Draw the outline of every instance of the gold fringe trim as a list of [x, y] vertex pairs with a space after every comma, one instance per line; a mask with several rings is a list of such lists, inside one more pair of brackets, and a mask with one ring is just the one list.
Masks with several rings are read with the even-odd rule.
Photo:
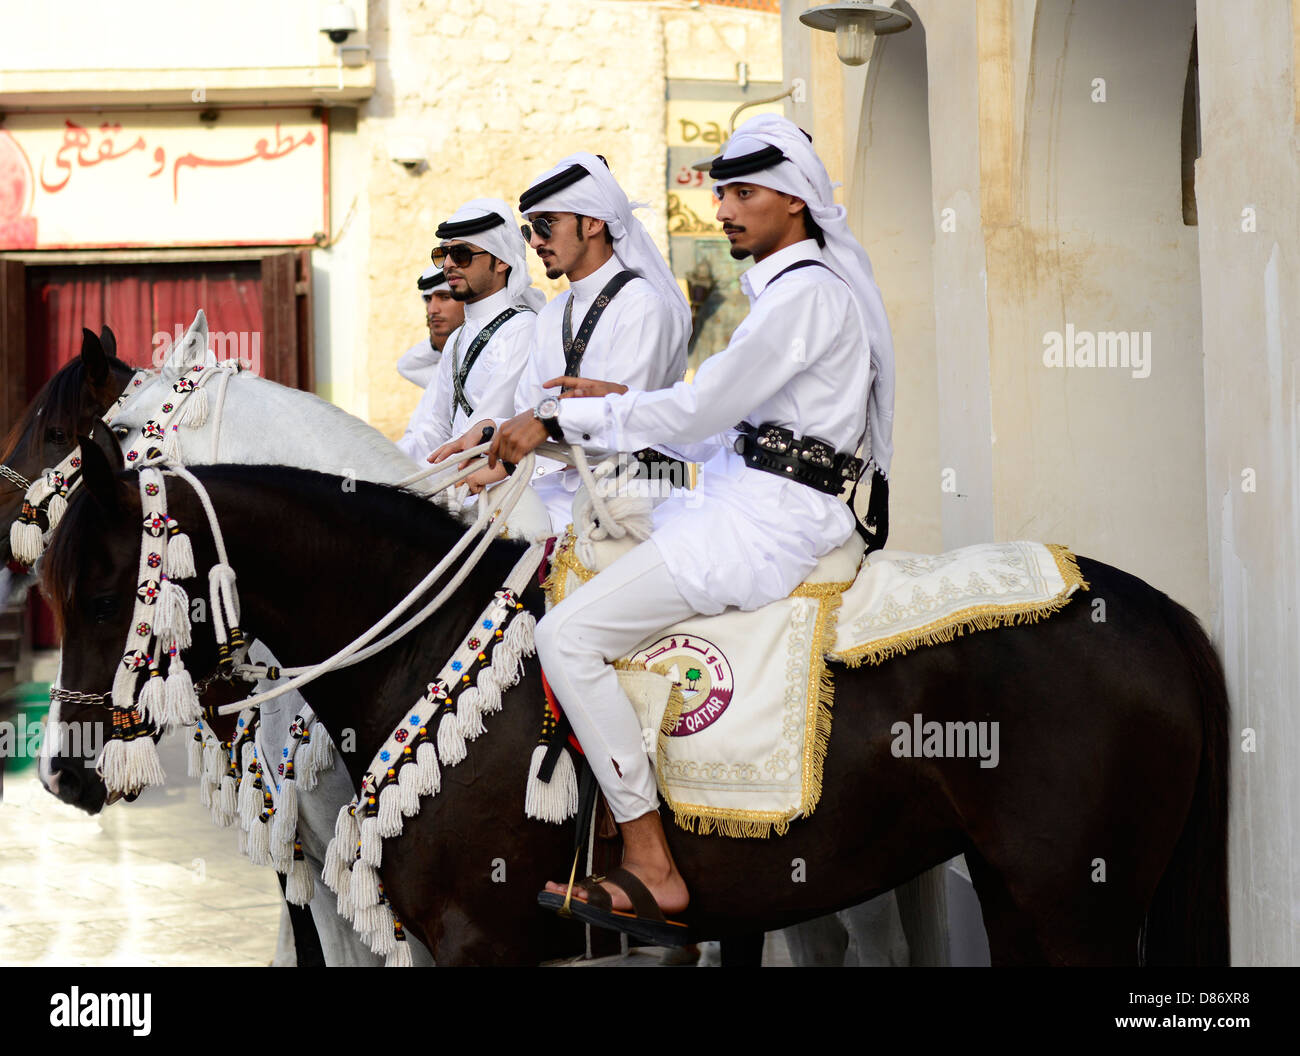
[[564, 538], [552, 553], [550, 571], [542, 587], [548, 599], [548, 610], [563, 601], [567, 594], [568, 584], [568, 572], [572, 571], [583, 584], [598, 574], [582, 564], [575, 554], [576, 538], [573, 527], [569, 524]]
[[874, 665], [917, 648], [948, 643], [966, 634], [1003, 627], [1035, 623], [1056, 613], [1069, 603], [1075, 591], [1091, 589], [1079, 570], [1076, 558], [1063, 544], [1045, 544], [1054, 558], [1065, 585], [1053, 598], [1040, 602], [1002, 605], [996, 604], [972, 606], [919, 628], [864, 644], [842, 653], [832, 653], [829, 658], [854, 669], [868, 663]]
[[[809, 682], [806, 697], [805, 734], [800, 805], [792, 811], [754, 811], [675, 802], [661, 783], [660, 793], [673, 813], [675, 824], [683, 830], [701, 835], [715, 834], [733, 838], [765, 838], [787, 834], [791, 822], [799, 817], [811, 815], [819, 802], [823, 788], [823, 769], [829, 745], [835, 691], [833, 673], [826, 661], [827, 653], [834, 648], [838, 615], [842, 602], [842, 591], [851, 584], [808, 584], [797, 588], [791, 596], [816, 597], [819, 601], [811, 653]], [[674, 686], [660, 731], [658, 751], [665, 754], [668, 736], [678, 720], [685, 701], [680, 689]]]

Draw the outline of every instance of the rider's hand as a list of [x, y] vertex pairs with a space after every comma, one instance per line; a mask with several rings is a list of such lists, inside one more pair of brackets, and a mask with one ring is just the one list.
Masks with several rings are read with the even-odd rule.
[[472, 426], [460, 437], [443, 445], [426, 458], [429, 463], [439, 463], [452, 456], [479, 444], [483, 442], [482, 437], [483, 429], [494, 424], [493, 419], [485, 419]]
[[466, 478], [464, 482], [472, 494], [479, 494], [487, 487], [505, 478], [508, 474], [503, 465], [497, 465], [495, 469], [483, 468]]
[[549, 437], [545, 427], [536, 417], [532, 410], [527, 410], [506, 421], [495, 433], [489, 453], [488, 468], [495, 469], [499, 461], [517, 463]]
[[602, 397], [609, 394], [621, 394], [628, 391], [628, 387], [619, 383], [569, 376], [560, 376], [544, 383], [544, 388], [562, 386], [560, 398], [581, 397]]

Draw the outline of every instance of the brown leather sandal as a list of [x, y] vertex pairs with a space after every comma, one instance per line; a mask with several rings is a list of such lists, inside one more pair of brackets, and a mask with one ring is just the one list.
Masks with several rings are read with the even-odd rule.
[[[542, 891], [538, 897], [539, 905], [565, 916], [570, 916], [590, 925], [622, 932], [644, 944], [662, 946], [683, 946], [692, 942], [685, 924], [665, 918], [655, 899], [638, 877], [619, 866], [605, 876], [590, 876], [580, 883], [589, 896], [585, 900], [572, 897], [575, 884], [570, 883], [565, 895]], [[613, 910], [611, 894], [601, 885], [607, 880], [617, 885], [625, 892], [633, 907], [633, 912]]]

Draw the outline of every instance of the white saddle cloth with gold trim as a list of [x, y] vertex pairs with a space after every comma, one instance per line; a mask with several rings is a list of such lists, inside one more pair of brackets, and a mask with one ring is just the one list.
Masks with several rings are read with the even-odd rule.
[[[829, 662], [876, 663], [917, 646], [947, 641], [961, 633], [1039, 619], [1062, 607], [1084, 582], [1068, 549], [1031, 542], [984, 544], [935, 555], [876, 552], [863, 561], [863, 544], [857, 535], [822, 561], [810, 579], [789, 597], [754, 611], [729, 610], [721, 615], [688, 619], [649, 639], [615, 666], [641, 722], [662, 795], [680, 826], [692, 831], [751, 837], [785, 832], [793, 819], [811, 813], [820, 798], [823, 764], [829, 739], [834, 688]], [[595, 574], [575, 558], [572, 533], [554, 554], [548, 596], [553, 604]], [[602, 568], [636, 543], [602, 541], [585, 549]]]

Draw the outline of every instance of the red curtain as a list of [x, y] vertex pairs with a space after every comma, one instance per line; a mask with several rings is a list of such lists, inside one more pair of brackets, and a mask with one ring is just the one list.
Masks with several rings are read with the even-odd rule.
[[29, 399], [59, 367], [80, 353], [82, 326], [97, 332], [107, 324], [116, 334], [119, 357], [132, 365], [151, 366], [160, 364], [162, 353], [176, 337], [178, 325], [183, 335], [200, 307], [207, 315], [211, 346], [222, 359], [241, 351], [247, 359], [261, 347], [263, 312], [259, 262], [234, 262], [65, 266], [28, 269], [28, 375]]

